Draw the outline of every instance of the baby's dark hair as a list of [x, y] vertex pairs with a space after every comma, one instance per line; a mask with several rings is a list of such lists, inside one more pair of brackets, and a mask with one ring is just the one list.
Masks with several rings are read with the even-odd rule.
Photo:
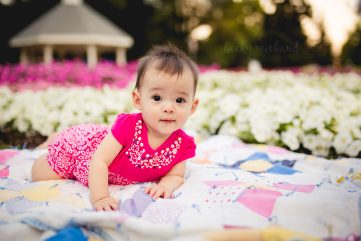
[[191, 71], [194, 79], [194, 91], [196, 90], [198, 79], [198, 75], [199, 75], [197, 66], [191, 58], [187, 56], [187, 54], [175, 46], [171, 44], [165, 45], [158, 45], [151, 48], [149, 52], [144, 57], [140, 59], [137, 72], [137, 78], [135, 88], [138, 89], [140, 88], [142, 80], [148, 68], [151, 64], [156, 64], [155, 68], [171, 75], [177, 74], [178, 76], [182, 75], [184, 69], [188, 67]]

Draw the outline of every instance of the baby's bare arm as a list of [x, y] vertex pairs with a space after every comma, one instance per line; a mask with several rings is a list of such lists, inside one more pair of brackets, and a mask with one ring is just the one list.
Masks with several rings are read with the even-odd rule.
[[113, 210], [117, 209], [117, 203], [115, 199], [111, 198], [109, 193], [108, 186], [108, 167], [122, 148], [122, 147], [110, 132], [102, 141], [94, 154], [89, 166], [89, 173], [88, 177], [89, 183], [88, 183], [90, 191], [90, 199], [92, 204], [96, 209], [98, 211], [103, 211]]

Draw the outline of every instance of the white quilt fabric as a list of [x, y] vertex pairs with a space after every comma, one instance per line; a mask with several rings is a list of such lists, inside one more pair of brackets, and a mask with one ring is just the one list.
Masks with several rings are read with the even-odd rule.
[[[278, 240], [288, 240], [296, 238], [303, 240], [358, 240], [360, 236], [361, 180], [361, 159], [349, 158], [330, 160], [310, 155], [294, 153], [278, 147], [262, 145], [247, 145], [232, 137], [226, 136], [214, 136], [198, 144], [196, 159], [188, 161], [185, 183], [175, 193], [175, 198], [152, 200], [141, 191], [147, 183], [122, 187], [114, 185], [110, 187], [112, 196], [121, 200], [120, 211], [110, 212], [94, 212], [90, 204], [88, 188], [75, 181], [67, 180], [32, 183], [30, 179], [31, 165], [34, 159], [44, 152], [40, 150], [4, 150], [0, 153], [13, 152], [8, 158], [0, 159], [0, 240], [63, 240], [59, 234], [62, 230], [67, 232], [69, 227], [77, 227], [87, 240], [207, 240], [207, 234], [215, 230], [259, 230], [263, 239], [271, 240], [269, 235], [278, 235]], [[75, 234], [68, 231], [69, 236]]]

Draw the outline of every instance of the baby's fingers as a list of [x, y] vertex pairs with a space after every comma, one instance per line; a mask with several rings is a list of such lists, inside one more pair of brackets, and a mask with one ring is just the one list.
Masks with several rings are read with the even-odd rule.
[[95, 207], [96, 211], [103, 211], [103, 207], [101, 206], [97, 206]]
[[111, 210], [109, 206], [107, 205], [99, 205], [95, 207], [96, 209], [96, 211], [110, 211]]
[[149, 185], [145, 188], [144, 192], [147, 194], [149, 194], [149, 193], [151, 189], [151, 185]]
[[171, 192], [164, 191], [163, 199], [164, 198], [165, 199], [169, 199], [173, 196]]
[[117, 210], [118, 208], [118, 201], [112, 198], [104, 198], [106, 199], [99, 200], [94, 206], [97, 212], [98, 211], [108, 211]]
[[151, 188], [148, 194], [150, 195], [148, 196], [154, 197], [154, 196], [156, 193], [158, 189], [157, 188], [153, 186], [152, 188], [151, 186]]
[[112, 210], [117, 210], [118, 208], [118, 202], [116, 200], [112, 200], [109, 205]]
[[105, 207], [104, 205], [104, 211], [112, 211], [112, 209], [110, 205], [106, 205]]
[[154, 199], [158, 199], [164, 192], [164, 190], [160, 189], [158, 189], [153, 196]]

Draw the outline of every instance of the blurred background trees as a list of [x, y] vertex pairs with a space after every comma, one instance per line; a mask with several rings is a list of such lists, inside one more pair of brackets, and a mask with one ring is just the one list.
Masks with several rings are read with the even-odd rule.
[[342, 62], [343, 64], [352, 65], [356, 65], [360, 66], [361, 64], [361, 25], [359, 24], [357, 29], [350, 37], [344, 48], [342, 56]]
[[[222, 67], [245, 67], [250, 60], [255, 59], [259, 60], [264, 67], [279, 67], [302, 66], [310, 64], [327, 65], [335, 64], [354, 65], [361, 65], [361, 46], [361, 27], [358, 23], [356, 30], [345, 45], [342, 55], [335, 58], [332, 54], [330, 41], [325, 35], [325, 26], [320, 23], [316, 23], [320, 33], [318, 40], [312, 42], [307, 34], [306, 23], [312, 22], [313, 8], [304, 0], [202, 0], [134, 0], [130, 1], [122, 0], [85, 0], [86, 3], [108, 18], [134, 38], [135, 44], [128, 52], [128, 60], [136, 59], [141, 56], [154, 44], [172, 42], [185, 49], [201, 64], [217, 63]], [[2, 30], [0, 64], [18, 61], [19, 50], [10, 48], [7, 43], [11, 37], [37, 18], [41, 14], [57, 4], [60, 0], [1, 0], [0, 5], [0, 24]]]

